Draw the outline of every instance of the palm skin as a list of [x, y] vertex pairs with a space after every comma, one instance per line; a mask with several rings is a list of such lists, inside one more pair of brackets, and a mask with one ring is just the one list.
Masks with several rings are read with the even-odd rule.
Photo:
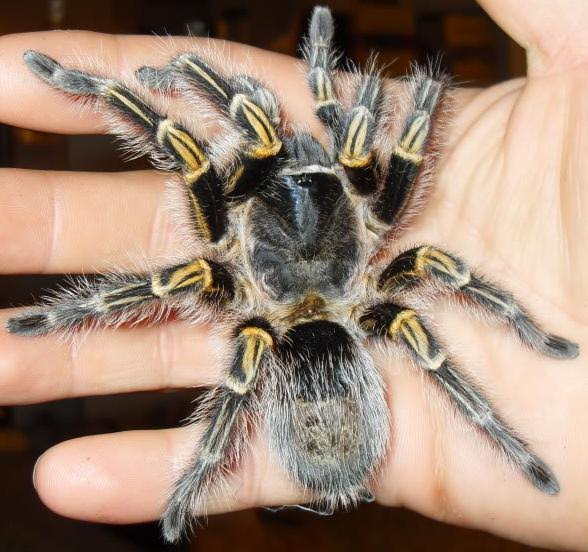
[[[588, 228], [582, 219], [587, 207], [588, 102], [583, 93], [588, 83], [588, 49], [581, 41], [579, 20], [588, 21], [585, 7], [569, 0], [570, 18], [549, 19], [545, 1], [534, 1], [534, 18], [521, 13], [516, 2], [485, 1], [486, 7], [502, 26], [529, 49], [530, 77], [488, 88], [454, 93], [455, 110], [438, 166], [434, 189], [426, 208], [393, 249], [418, 243], [433, 243], [456, 253], [516, 295], [548, 330], [579, 342], [581, 357], [572, 361], [554, 361], [527, 351], [503, 329], [468, 317], [463, 310], [439, 302], [435, 308], [441, 336], [453, 350], [461, 368], [478, 377], [499, 411], [527, 440], [558, 476], [562, 490], [557, 497], [544, 496], [488, 448], [405, 361], [377, 355], [388, 385], [393, 441], [375, 488], [377, 500], [385, 505], [403, 505], [441, 520], [480, 528], [529, 543], [576, 549], [585, 545], [588, 527], [586, 446], [581, 433], [588, 423], [584, 397], [588, 386], [588, 284], [588, 262], [583, 254], [588, 238]], [[3, 272], [55, 272], [100, 270], [127, 264], [129, 251], [155, 259], [180, 247], [161, 204], [164, 176], [151, 171], [116, 175], [48, 173], [3, 169], [0, 173], [1, 234], [8, 245], [0, 254]], [[161, 327], [108, 330], [87, 338], [76, 350], [52, 337], [29, 340], [4, 333], [0, 334], [0, 399], [7, 404], [35, 402], [61, 397], [192, 386], [217, 381], [221, 371], [214, 354], [216, 338], [209, 328], [195, 329], [176, 322]], [[119, 523], [139, 522], [160, 517], [171, 477], [195, 441], [187, 429], [91, 436], [63, 443], [43, 454], [35, 470], [35, 483], [42, 500], [57, 513], [81, 519]], [[0, 118], [5, 123], [56, 132], [99, 132], [102, 124], [92, 113], [82, 112], [28, 74], [21, 60], [24, 49], [34, 48], [60, 59], [72, 51], [105, 58], [109, 74], [129, 75], [138, 65], [163, 63], [170, 55], [148, 38], [116, 38], [84, 33], [40, 33], [3, 37], [0, 52], [2, 67]], [[245, 461], [232, 489], [209, 506], [209, 512], [298, 501], [300, 496], [259, 441]], [[231, 55], [239, 63], [247, 54], [282, 100], [289, 120], [317, 126], [302, 74], [290, 59], [233, 45]], [[186, 51], [190, 43], [178, 41], [172, 48]], [[571, 28], [577, 29], [577, 41], [569, 38]], [[566, 31], [566, 42], [555, 40]]]

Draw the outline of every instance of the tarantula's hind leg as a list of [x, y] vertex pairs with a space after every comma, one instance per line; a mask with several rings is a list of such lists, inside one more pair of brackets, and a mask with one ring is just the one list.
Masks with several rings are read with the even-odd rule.
[[512, 431], [498, 416], [480, 390], [456, 369], [439, 344], [414, 311], [391, 303], [382, 303], [372, 307], [361, 317], [361, 324], [369, 334], [390, 339], [400, 344], [416, 363], [445, 393], [467, 420], [487, 436], [515, 466], [517, 466], [536, 487], [547, 494], [553, 495], [559, 493], [559, 485], [554, 475], [546, 464], [528, 449], [527, 444]]
[[548, 356], [556, 358], [576, 358], [579, 353], [578, 345], [561, 337], [547, 333], [539, 327], [517, 302], [512, 295], [473, 273], [462, 260], [446, 252], [431, 246], [422, 246], [402, 253], [387, 266], [380, 277], [379, 286], [381, 290], [390, 292], [400, 289], [409, 289], [429, 279], [446, 288], [457, 293], [486, 312], [508, 323], [516, 332], [521, 341], [531, 349]]
[[111, 274], [100, 277], [96, 282], [90, 283], [85, 280], [76, 288], [58, 293], [43, 306], [37, 306], [7, 320], [6, 327], [9, 332], [27, 336], [35, 336], [72, 330], [89, 321], [93, 321], [108, 325], [116, 325], [128, 320], [140, 318], [149, 304], [158, 303], [163, 305], [166, 300], [173, 305], [173, 301], [183, 294], [191, 293], [198, 298], [218, 306], [233, 297], [233, 281], [226, 269], [220, 265], [204, 259], [197, 259], [190, 262], [177, 265], [155, 272], [149, 276], [139, 275]]
[[247, 415], [256, 412], [254, 392], [260, 366], [274, 345], [273, 331], [267, 322], [261, 319], [252, 319], [241, 325], [236, 331], [237, 351], [223, 384], [211, 391], [194, 416], [196, 422], [203, 421], [206, 425], [198, 445], [198, 450], [176, 481], [162, 518], [164, 536], [167, 541], [176, 542], [182, 537], [190, 525], [196, 509], [202, 507], [202, 502], [208, 490], [217, 483], [228, 467], [238, 461], [241, 446], [245, 437]]

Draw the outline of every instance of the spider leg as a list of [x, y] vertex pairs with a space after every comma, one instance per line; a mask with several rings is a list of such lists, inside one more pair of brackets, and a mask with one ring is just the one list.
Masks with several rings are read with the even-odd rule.
[[237, 350], [223, 384], [211, 391], [194, 416], [195, 421], [203, 421], [207, 424], [199, 442], [197, 451], [176, 481], [162, 520], [165, 539], [170, 542], [175, 542], [181, 538], [190, 524], [195, 509], [201, 506], [200, 502], [206, 493], [224, 474], [225, 470], [238, 460], [240, 446], [245, 438], [245, 424], [247, 415], [255, 412], [254, 390], [260, 366], [274, 345], [273, 331], [268, 323], [261, 319], [252, 319], [241, 325], [236, 332]]
[[76, 96], [99, 98], [117, 117], [114, 132], [126, 139], [129, 148], [150, 153], [155, 163], [163, 168], [181, 172], [190, 200], [192, 217], [196, 227], [206, 240], [216, 242], [222, 237], [226, 229], [226, 211], [222, 179], [212, 165], [201, 142], [195, 138], [180, 124], [158, 113], [145, 101], [123, 84], [114, 80], [102, 78], [79, 71], [64, 68], [54, 60], [43, 54], [28, 50], [23, 58], [33, 73], [52, 87]]
[[344, 168], [350, 182], [360, 195], [371, 195], [375, 193], [378, 185], [378, 163], [374, 149], [374, 138], [380, 121], [384, 95], [382, 89], [382, 81], [379, 75], [365, 74], [362, 78], [357, 91], [354, 104], [345, 117], [340, 149], [338, 153], [338, 160]]
[[327, 128], [335, 151], [339, 150], [341, 137], [342, 121], [342, 108], [336, 93], [333, 80], [333, 72], [337, 62], [338, 56], [332, 44], [334, 29], [333, 19], [330, 11], [327, 7], [316, 6], [313, 11], [310, 22], [308, 34], [303, 45], [303, 56], [308, 65], [308, 74], [307, 79], [316, 103], [316, 115]]
[[432, 118], [441, 98], [443, 91], [443, 81], [425, 72], [416, 72], [411, 81], [414, 88], [411, 111], [405, 121], [401, 135], [389, 161], [382, 189], [372, 208], [378, 219], [388, 225], [392, 225], [398, 222], [410, 206], [415, 190], [420, 168], [425, 158], [425, 154], [431, 131]]
[[458, 371], [451, 361], [443, 351], [438, 341], [426, 327], [414, 311], [391, 303], [382, 303], [369, 308], [361, 318], [362, 327], [372, 335], [388, 338], [400, 344], [416, 363], [446, 394], [457, 408], [471, 424], [484, 433], [504, 454], [514, 465], [518, 467], [537, 488], [548, 494], [558, 494], [559, 485], [554, 475], [544, 462], [529, 450], [527, 444], [506, 425], [494, 411], [488, 400], [477, 387]]
[[381, 275], [378, 288], [386, 292], [411, 288], [429, 279], [449, 290], [458, 294], [488, 313], [509, 324], [516, 332], [520, 340], [531, 349], [548, 356], [556, 358], [576, 358], [579, 353], [578, 345], [561, 337], [545, 332], [518, 303], [510, 293], [503, 290], [472, 272], [462, 260], [432, 246], [421, 246], [401, 254], [388, 265]]
[[226, 269], [220, 265], [204, 259], [198, 259], [185, 263], [172, 266], [156, 272], [149, 276], [139, 275], [113, 274], [104, 276], [92, 284], [86, 283], [73, 290], [67, 290], [57, 294], [43, 306], [37, 306], [7, 320], [6, 327], [12, 333], [28, 336], [35, 336], [71, 330], [91, 320], [110, 325], [116, 325], [140, 315], [145, 306], [154, 303], [171, 304], [182, 295], [191, 294], [212, 306], [219, 306], [233, 297], [233, 281]]
[[189, 96], [195, 93], [206, 98], [223, 116], [228, 118], [240, 130], [242, 140], [235, 160], [231, 167], [224, 191], [229, 199], [240, 200], [247, 198], [264, 182], [273, 176], [284, 161], [283, 148], [283, 138], [280, 128], [280, 119], [278, 103], [273, 93], [252, 77], [242, 75], [227, 79], [196, 53], [184, 53], [172, 60], [169, 65], [162, 68], [142, 67], [136, 73], [137, 78], [146, 86], [165, 93], [174, 88]]

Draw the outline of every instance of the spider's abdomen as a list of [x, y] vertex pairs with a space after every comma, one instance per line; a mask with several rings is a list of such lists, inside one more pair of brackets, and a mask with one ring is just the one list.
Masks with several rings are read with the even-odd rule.
[[267, 413], [269, 435], [273, 449], [278, 451], [287, 468], [303, 486], [316, 492], [323, 507], [346, 506], [361, 499], [369, 479], [384, 453], [388, 436], [388, 415], [381, 379], [370, 357], [342, 325], [327, 321], [316, 321], [297, 325], [286, 332], [279, 348], [279, 366], [272, 377], [271, 398], [263, 408]]
[[249, 216], [250, 230], [254, 238], [249, 253], [257, 279], [264, 281], [278, 300], [304, 295], [310, 292], [335, 296], [340, 294], [353, 272], [358, 256], [358, 240], [356, 215], [339, 179], [332, 172], [302, 172], [296, 174], [282, 175], [279, 181], [271, 183], [253, 202]]

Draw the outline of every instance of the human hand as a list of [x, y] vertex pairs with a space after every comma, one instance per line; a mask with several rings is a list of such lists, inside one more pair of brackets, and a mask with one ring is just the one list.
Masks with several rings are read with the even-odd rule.
[[[586, 349], [587, 266], [581, 250], [588, 232], [580, 219], [588, 198], [582, 186], [587, 112], [580, 95], [588, 75], [582, 64], [588, 57], [588, 46], [581, 33], [588, 19], [585, 8], [572, 2], [551, 19], [548, 1], [537, 1], [534, 12], [522, 14], [513, 1], [485, 3], [502, 25], [529, 48], [530, 78], [500, 84], [487, 90], [455, 92], [455, 116], [438, 169], [435, 190], [425, 211], [398, 244], [434, 243], [456, 252], [514, 292], [548, 329], [577, 341]], [[383, 504], [407, 506], [435, 518], [481, 528], [527, 542], [578, 548], [586, 532], [584, 449], [578, 430], [584, 426], [583, 393], [588, 378], [585, 357], [565, 363], [542, 358], [525, 350], [502, 332], [462, 318], [460, 312], [444, 311], [439, 318], [447, 342], [461, 345], [457, 356], [464, 371], [471, 368], [490, 391], [499, 412], [525, 435], [558, 476], [562, 490], [557, 497], [543, 496], [481, 445], [482, 441], [455, 416], [446, 414], [445, 403], [400, 361], [379, 357], [389, 391], [393, 430], [392, 445], [374, 491]], [[6, 169], [0, 173], [5, 248], [0, 258], [5, 272], [74, 272], [99, 270], [127, 264], [129, 250], [154, 258], [180, 247], [161, 203], [164, 177], [152, 171], [119, 175], [44, 173]], [[217, 381], [221, 370], [214, 362], [215, 339], [206, 328], [200, 330], [175, 322], [161, 327], [107, 330], [88, 337], [76, 350], [52, 337], [27, 340], [6, 334], [0, 335], [0, 355], [4, 363], [0, 395], [5, 403], [24, 403], [70, 396], [192, 386]], [[64, 515], [88, 520], [125, 523], [157, 519], [164, 505], [171, 474], [194, 444], [186, 429], [92, 436], [60, 444], [41, 457], [35, 476], [37, 490], [47, 506]], [[143, 64], [160, 65], [173, 54], [159, 49], [151, 38], [107, 37], [86, 33], [43, 33], [2, 38], [3, 95], [8, 99], [0, 108], [0, 118], [6, 123], [55, 132], [98, 132], [103, 129], [97, 118], [37, 81], [22, 64], [22, 51], [32, 47], [61, 60], [73, 50], [91, 58], [102, 57], [109, 74], [132, 77], [132, 71]], [[246, 459], [233, 488], [208, 508], [212, 512], [258, 505], [296, 502], [301, 496], [269, 458], [261, 442]], [[263, 66], [265, 79], [280, 97], [290, 120], [317, 126], [312, 114], [312, 101], [301, 74], [289, 58], [236, 46], [230, 48], [236, 62], [249, 55], [251, 68]], [[175, 50], [186, 51], [193, 42], [176, 40]]]

